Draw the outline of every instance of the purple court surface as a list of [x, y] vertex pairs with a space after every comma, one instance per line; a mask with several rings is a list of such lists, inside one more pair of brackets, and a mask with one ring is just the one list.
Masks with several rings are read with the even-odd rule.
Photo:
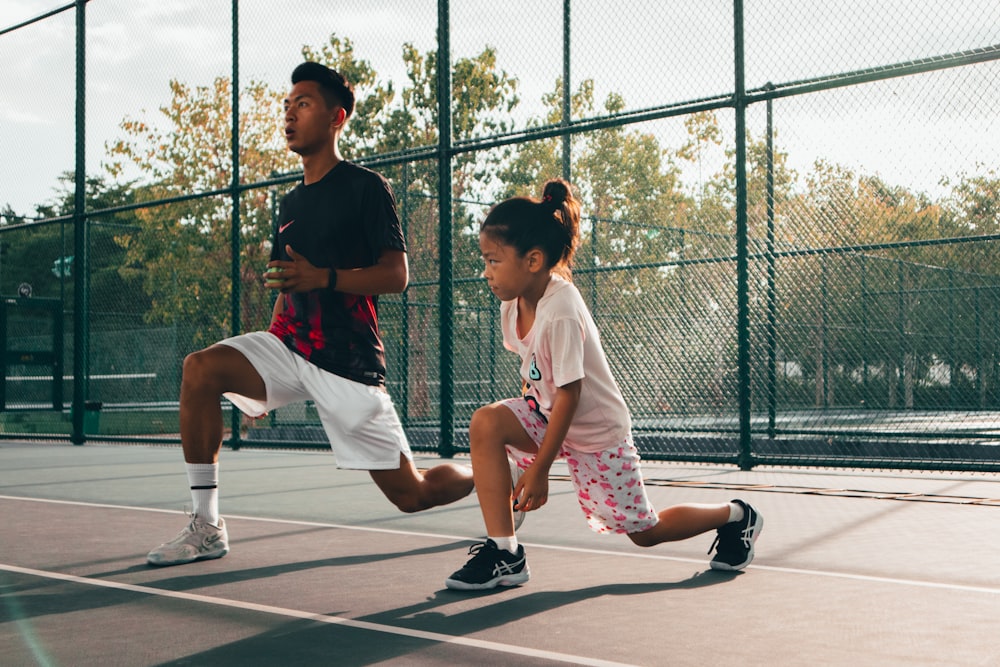
[[[654, 505], [746, 499], [766, 520], [753, 564], [742, 573], [719, 573], [707, 567], [713, 534], [642, 550], [620, 536], [597, 535], [589, 531], [561, 464], [554, 466], [548, 506], [529, 514], [518, 535], [527, 552], [532, 580], [521, 586], [471, 594], [447, 590], [443, 580], [466, 561], [469, 546], [482, 538], [482, 522], [474, 495], [449, 506], [411, 515], [401, 514], [384, 499], [364, 472], [339, 470], [329, 452], [222, 451], [221, 506], [229, 528], [231, 551], [225, 558], [169, 568], [147, 567], [144, 555], [183, 528], [190, 500], [179, 447], [0, 441], [0, 665], [80, 666], [213, 665], [477, 665], [851, 665], [1000, 665], [1000, 475], [763, 468], [747, 472], [730, 467], [646, 462], [644, 471]], [[421, 455], [417, 465], [429, 468], [437, 459]]]

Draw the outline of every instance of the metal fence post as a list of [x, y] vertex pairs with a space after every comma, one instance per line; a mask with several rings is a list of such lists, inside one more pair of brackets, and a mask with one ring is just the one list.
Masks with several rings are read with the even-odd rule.
[[75, 272], [73, 277], [75, 286], [73, 339], [74, 343], [73, 366], [74, 370], [71, 441], [78, 445], [85, 443], [84, 426], [84, 407], [87, 396], [87, 385], [89, 350], [89, 302], [87, 288], [89, 238], [85, 207], [86, 170], [85, 89], [86, 0], [76, 0], [76, 64], [75, 147], [74, 238]]
[[[769, 97], [766, 103], [766, 205], [767, 225], [766, 248], [767, 276], [767, 288], [766, 303], [767, 315], [765, 335], [765, 343], [767, 350], [766, 385], [768, 424], [767, 438], [774, 440], [776, 433], [776, 406], [777, 400], [776, 377], [776, 324], [777, 316], [775, 238], [774, 164], [773, 100]], [[773, 90], [774, 86], [769, 82], [765, 87]]]
[[[409, 425], [409, 382], [410, 338], [408, 290], [404, 290], [400, 295], [401, 301], [401, 343], [402, 349], [401, 360], [402, 374], [400, 391], [398, 392], [401, 418], [404, 427]], [[402, 189], [400, 207], [401, 224], [404, 238], [408, 238], [409, 224], [409, 162], [403, 162], [401, 169], [401, 181]]]
[[738, 353], [737, 366], [739, 429], [739, 450], [738, 462], [741, 469], [749, 471], [753, 466], [750, 408], [750, 371], [748, 245], [746, 151], [746, 110], [747, 104], [745, 87], [744, 58], [743, 0], [734, 0], [734, 35], [735, 91], [734, 96], [735, 118], [736, 242], [737, 268], [737, 305]]
[[[571, 94], [570, 85], [571, 63], [571, 0], [564, 0], [563, 23], [563, 69], [562, 112], [561, 125], [565, 128], [569, 127], [571, 120]], [[562, 135], [562, 175], [565, 180], [570, 181], [571, 175], [571, 136], [568, 132]]]
[[454, 452], [455, 401], [454, 370], [454, 333], [453, 328], [454, 300], [452, 200], [452, 174], [451, 95], [449, 0], [438, 0], [438, 53], [437, 76], [439, 141], [438, 152], [438, 175], [440, 254], [439, 294], [440, 308], [440, 375], [441, 389], [440, 404], [441, 415], [439, 455], [448, 458], [452, 457]]
[[[232, 0], [232, 97], [231, 160], [232, 166], [231, 191], [231, 335], [238, 335], [241, 330], [241, 246], [240, 229], [241, 225], [240, 206], [240, 161], [239, 148], [240, 144], [239, 123], [239, 79], [238, 0]], [[232, 406], [230, 416], [231, 435], [229, 443], [233, 450], [239, 449], [241, 441], [240, 430], [241, 412]]]

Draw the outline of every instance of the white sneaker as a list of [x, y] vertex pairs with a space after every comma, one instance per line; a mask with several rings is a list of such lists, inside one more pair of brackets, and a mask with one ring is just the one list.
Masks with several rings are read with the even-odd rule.
[[196, 515], [193, 515], [189, 524], [172, 541], [162, 544], [147, 555], [148, 564], [156, 566], [164, 566], [184, 564], [200, 560], [221, 558], [229, 552], [227, 531], [224, 520], [220, 518], [218, 527], [209, 524]]
[[[516, 486], [518, 481], [522, 475], [523, 471], [512, 458], [508, 455], [512, 482], [512, 491]], [[515, 531], [521, 526], [524, 521], [526, 514], [526, 512], [519, 510], [515, 504], [513, 508], [514, 524]]]

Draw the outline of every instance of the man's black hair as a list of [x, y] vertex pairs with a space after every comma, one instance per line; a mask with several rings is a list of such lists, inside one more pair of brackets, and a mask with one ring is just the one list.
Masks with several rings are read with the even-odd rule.
[[353, 85], [340, 73], [319, 63], [307, 61], [294, 68], [291, 79], [293, 85], [303, 81], [313, 81], [317, 83], [327, 105], [331, 107], [338, 106], [343, 108], [348, 118], [352, 115], [355, 104]]

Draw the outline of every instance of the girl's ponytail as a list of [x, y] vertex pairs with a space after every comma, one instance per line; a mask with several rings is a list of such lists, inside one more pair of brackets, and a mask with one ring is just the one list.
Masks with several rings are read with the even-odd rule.
[[581, 207], [579, 201], [574, 197], [572, 187], [568, 182], [562, 179], [553, 179], [546, 182], [543, 188], [541, 206], [552, 208], [550, 215], [560, 229], [558, 236], [562, 244], [562, 250], [560, 254], [552, 258], [556, 269], [568, 279], [576, 249], [578, 245], [580, 214]]
[[541, 199], [516, 197], [502, 201], [492, 208], [481, 225], [480, 232], [489, 234], [502, 243], [512, 246], [522, 256], [535, 247], [541, 249], [546, 257], [548, 267], [569, 279], [571, 265], [578, 243], [581, 205], [573, 193], [572, 187], [566, 180], [554, 179], [544, 183]]

